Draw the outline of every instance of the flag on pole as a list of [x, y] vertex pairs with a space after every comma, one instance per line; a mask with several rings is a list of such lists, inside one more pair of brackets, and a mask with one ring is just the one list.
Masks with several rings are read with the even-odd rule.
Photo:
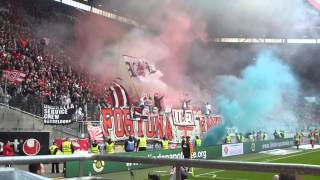
[[93, 126], [89, 124], [87, 126], [88, 133], [91, 140], [94, 140], [98, 142], [102, 142], [104, 141], [102, 128], [99, 126]]
[[155, 66], [151, 64], [146, 60], [142, 58], [139, 58], [126, 55], [123, 55], [125, 62], [128, 66], [128, 70], [131, 74], [131, 77], [135, 77], [139, 79], [144, 78], [148, 76], [157, 72], [159, 70], [156, 70]]

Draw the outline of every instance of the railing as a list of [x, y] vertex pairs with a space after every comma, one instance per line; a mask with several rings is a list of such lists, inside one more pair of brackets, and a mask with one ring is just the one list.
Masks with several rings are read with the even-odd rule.
[[199, 160], [179, 159], [157, 158], [135, 157], [126, 156], [108, 155], [99, 155], [88, 154], [84, 155], [62, 155], [52, 156], [48, 155], [38, 156], [33, 156], [8, 157], [4, 157], [0, 158], [0, 165], [9, 164], [19, 164], [42, 163], [58, 162], [75, 161], [80, 161], [79, 172], [79, 177], [83, 177], [83, 165], [85, 160], [94, 160], [113, 161], [122, 162], [141, 163], [159, 165], [171, 165], [176, 167], [176, 179], [180, 180], [180, 167], [184, 166], [191, 167], [209, 168], [229, 170], [253, 171], [264, 172], [268, 172], [286, 174], [294, 175], [296, 180], [301, 179], [303, 175], [320, 175], [320, 166], [318, 165], [295, 164], [277, 163], [270, 163], [248, 162], [222, 161], [224, 160]]
[[[43, 122], [42, 117], [39, 116], [31, 113], [29, 112], [24, 111], [18, 108], [10, 106], [7, 104], [0, 103], [0, 107], [4, 107], [21, 113], [34, 117], [35, 120]], [[54, 129], [61, 132], [68, 134], [71, 136], [73, 136], [78, 137], [79, 135], [79, 134], [78, 130], [73, 129], [66, 126], [53, 126]]]
[[[31, 96], [27, 97], [29, 98], [18, 96], [20, 97], [14, 97], [10, 98], [6, 104], [6, 100], [2, 97], [0, 97], [0, 105], [4, 106], [32, 116], [36, 118], [37, 119], [42, 119], [43, 115], [43, 102], [41, 101], [34, 101], [35, 97]], [[79, 123], [72, 123], [68, 125], [57, 125], [53, 128], [60, 129], [62, 129], [67, 132], [73, 136], [80, 136], [80, 133], [84, 134], [88, 133], [86, 131], [85, 124], [80, 124], [82, 128], [80, 128]], [[87, 103], [86, 105], [87, 109], [86, 114], [87, 112], [86, 119], [88, 121], [99, 121], [99, 111], [97, 111], [97, 104], [95, 103]]]

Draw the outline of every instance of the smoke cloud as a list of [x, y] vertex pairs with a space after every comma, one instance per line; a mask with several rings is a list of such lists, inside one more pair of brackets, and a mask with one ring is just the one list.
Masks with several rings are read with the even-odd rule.
[[219, 95], [214, 99], [220, 111], [223, 118], [223, 123], [218, 127], [212, 129], [213, 133], [207, 134], [205, 142], [217, 143], [226, 133], [226, 127], [236, 127], [239, 132], [244, 132], [260, 130], [271, 131], [274, 129], [288, 130], [288, 124], [292, 126], [293, 131], [297, 126], [297, 120], [295, 111], [295, 107], [299, 94], [299, 84], [289, 67], [281, 62], [271, 51], [261, 51], [258, 55], [255, 63], [247, 67], [241, 72], [240, 77], [232, 76], [220, 76], [216, 78], [217, 88]]
[[[139, 28], [133, 28], [125, 32], [121, 31], [121, 26], [114, 23], [105, 24], [106, 19], [91, 16], [89, 21], [86, 16], [84, 19], [80, 19], [79, 23], [75, 28], [77, 45], [75, 48], [75, 54], [78, 55], [76, 59], [87, 66], [91, 73], [95, 75], [99, 75], [103, 81], [110, 81], [114, 78], [119, 77], [123, 79], [122, 84], [130, 91], [133, 96], [137, 96], [143, 93], [148, 93], [152, 94], [158, 92], [165, 95], [166, 103], [171, 105], [180, 106], [181, 100], [189, 96], [196, 102], [196, 99], [200, 99], [206, 93], [201, 90], [197, 84], [191, 84], [192, 77], [188, 76], [186, 60], [188, 59], [192, 44], [196, 41], [203, 41], [206, 37], [206, 25], [201, 19], [197, 12], [191, 14], [187, 12], [187, 7], [180, 1], [175, 2], [169, 1], [165, 1], [161, 3], [157, 3], [159, 6], [145, 23], [149, 25], [149, 29]], [[122, 55], [127, 55], [144, 58], [152, 64], [161, 72], [161, 75], [148, 77], [141, 81], [130, 77]]]
[[[162, 1], [151, 0], [143, 3], [137, 0], [132, 0], [124, 4], [119, 1], [110, 1], [106, 4], [115, 7], [119, 12], [138, 21], [143, 27], [129, 27], [94, 16], [79, 17], [79, 22], [75, 27], [76, 45], [74, 49], [75, 59], [86, 66], [91, 74], [99, 76], [103, 82], [110, 81], [115, 78], [121, 77], [122, 83], [128, 90], [131, 95], [137, 97], [142, 94], [152, 94], [157, 91], [165, 95], [166, 105], [180, 106], [181, 100], [187, 98], [192, 99], [192, 104], [198, 107], [209, 101], [221, 111], [225, 123], [207, 134], [206, 139], [218, 140], [218, 137], [211, 134], [223, 135], [226, 127], [235, 126], [241, 131], [247, 131], [265, 127], [271, 130], [274, 126], [288, 122], [297, 124], [297, 114], [292, 106], [298, 101], [299, 96], [304, 96], [308, 92], [316, 92], [318, 88], [315, 82], [319, 81], [320, 77], [314, 66], [316, 59], [313, 54], [318, 52], [318, 47], [303, 48], [299, 45], [237, 45], [215, 44], [211, 42], [212, 38], [221, 37], [256, 37], [279, 38], [297, 38], [318, 36], [317, 28], [313, 28], [318, 22], [317, 16], [318, 12], [304, 0], [281, 1], [277, 0], [263, 1], [250, 1], [246, 0], [232, 1], [219, 0], [175, 1], [166, 0]], [[122, 58], [123, 54], [146, 59], [158, 69], [163, 74], [146, 78], [142, 81], [130, 78], [127, 68]], [[301, 59], [307, 59], [307, 63], [301, 64]], [[274, 49], [266, 52], [262, 49]]]

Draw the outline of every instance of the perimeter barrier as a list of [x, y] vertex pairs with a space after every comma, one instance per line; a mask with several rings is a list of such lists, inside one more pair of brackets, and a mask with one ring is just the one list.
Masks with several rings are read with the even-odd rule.
[[294, 175], [296, 180], [302, 179], [303, 175], [320, 175], [320, 166], [318, 165], [295, 164], [277, 163], [270, 163], [248, 162], [227, 161], [223, 160], [202, 160], [196, 159], [192, 160], [188, 159], [178, 159], [151, 157], [136, 157], [130, 156], [108, 155], [101, 155], [85, 154], [83, 155], [60, 155], [54, 156], [46, 155], [36, 156], [4, 157], [0, 158], [0, 165], [8, 164], [19, 164], [42, 163], [59, 162], [74, 161], [78, 161], [79, 163], [78, 177], [82, 177], [85, 170], [84, 165], [84, 161], [89, 160], [103, 161], [116, 162], [124, 162], [149, 164], [153, 165], [172, 166], [176, 167], [177, 172], [176, 175], [176, 179], [180, 180], [180, 167], [189, 167], [208, 168], [228, 170], [233, 170], [276, 173]]

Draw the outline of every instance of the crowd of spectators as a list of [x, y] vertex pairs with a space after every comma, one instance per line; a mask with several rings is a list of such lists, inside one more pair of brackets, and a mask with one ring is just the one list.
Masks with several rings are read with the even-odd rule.
[[[98, 107], [109, 107], [108, 97], [109, 91], [105, 84], [99, 82], [98, 77], [91, 76], [83, 65], [72, 60], [65, 51], [65, 47], [61, 42], [55, 41], [55, 39], [48, 38], [41, 33], [41, 37], [38, 33], [38, 29], [44, 28], [49, 20], [58, 21], [59, 16], [55, 12], [45, 9], [45, 13], [35, 7], [31, 12], [26, 11], [23, 2], [19, 4], [19, 2], [6, 0], [1, 2], [0, 17], [0, 59], [1, 81], [0, 92], [1, 102], [41, 116], [42, 111], [41, 108], [42, 104], [59, 105], [63, 105], [71, 103], [87, 103], [98, 104]], [[154, 103], [158, 110], [162, 110], [162, 106], [160, 102], [163, 97], [157, 94], [153, 97], [154, 101], [150, 102], [150, 98], [143, 97], [141, 106], [150, 106]], [[21, 82], [13, 81], [9, 81], [4, 75], [5, 71], [17, 71], [25, 75]], [[63, 23], [68, 24], [73, 24], [72, 20], [65, 15], [60, 21], [70, 21]]]
[[[84, 65], [75, 61], [68, 55], [66, 42], [54, 38], [55, 36], [48, 29], [48, 34], [42, 29], [46, 29], [50, 21], [57, 22], [66, 27], [71, 27], [77, 20], [72, 18], [68, 15], [56, 10], [50, 9], [51, 6], [38, 8], [37, 0], [32, 0], [27, 4], [20, 0], [14, 1], [8, 0], [0, 1], [0, 75], [1, 79], [0, 83], [0, 102], [41, 116], [43, 104], [56, 105], [65, 105], [71, 103], [82, 103], [91, 104], [95, 107], [110, 107], [110, 102], [107, 100], [110, 99], [110, 91], [107, 87], [108, 82], [101, 82], [98, 77], [93, 76]], [[144, 109], [147, 113], [164, 111], [163, 98], [165, 97], [156, 92], [153, 96], [149, 95], [145, 95], [131, 103]], [[11, 81], [4, 73], [13, 71], [21, 73], [24, 75], [21, 81]], [[190, 100], [185, 100], [182, 106], [183, 110], [190, 109]], [[70, 35], [68, 42], [72, 42], [72, 35]], [[42, 30], [40, 34], [39, 28]]]
[[[98, 97], [100, 92], [94, 92], [97, 88], [94, 86], [98, 83], [96, 78], [89, 75], [81, 65], [77, 63], [72, 63], [71, 59], [64, 50], [64, 46], [54, 40], [43, 36], [39, 37], [35, 29], [41, 25], [43, 20], [41, 12], [33, 11], [34, 16], [30, 16], [24, 17], [26, 12], [19, 10], [24, 8], [14, 1], [2, 1], [0, 12], [0, 67], [2, 75], [0, 92], [1, 102], [17, 107], [35, 114], [41, 115], [41, 104], [62, 105], [70, 103], [94, 103], [100, 100]], [[13, 71], [16, 70], [25, 75], [21, 82], [13, 81], [9, 81], [4, 75], [5, 71]], [[52, 12], [52, 16], [56, 15]]]

